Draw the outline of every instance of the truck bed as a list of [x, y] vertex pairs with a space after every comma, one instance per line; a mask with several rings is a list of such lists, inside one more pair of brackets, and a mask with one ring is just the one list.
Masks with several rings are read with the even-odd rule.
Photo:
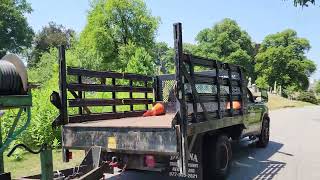
[[66, 127], [87, 127], [108, 128], [106, 127], [113, 128], [172, 128], [172, 122], [176, 114], [172, 113], [167, 113], [167, 114], [159, 116], [139, 117], [131, 117], [116, 119], [106, 120], [90, 121], [79, 123], [71, 123], [64, 126]]

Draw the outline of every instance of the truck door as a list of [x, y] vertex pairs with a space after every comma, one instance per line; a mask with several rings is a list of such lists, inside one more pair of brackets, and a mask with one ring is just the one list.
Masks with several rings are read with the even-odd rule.
[[260, 104], [259, 106], [260, 103], [256, 103], [254, 99], [253, 95], [249, 89], [247, 87], [247, 94], [248, 104], [247, 109], [248, 107], [248, 112], [246, 116], [245, 117], [245, 122], [246, 128], [245, 132], [248, 133], [253, 133], [257, 132], [257, 134], [260, 130], [261, 123], [261, 116], [263, 108]]

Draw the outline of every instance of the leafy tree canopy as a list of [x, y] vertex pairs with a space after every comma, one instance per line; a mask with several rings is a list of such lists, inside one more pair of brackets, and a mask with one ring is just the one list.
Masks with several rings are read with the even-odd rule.
[[74, 30], [65, 28], [63, 25], [58, 25], [54, 22], [50, 22], [47, 26], [43, 27], [41, 31], [40, 32], [36, 34], [34, 41], [34, 47], [31, 53], [31, 57], [29, 60], [28, 65], [32, 67], [36, 65], [39, 61], [41, 56], [44, 52], [49, 52], [50, 48], [55, 47], [57, 47], [61, 45], [65, 45], [68, 47], [70, 46], [72, 37], [74, 36], [75, 32]]
[[131, 73], [143, 74], [147, 75], [151, 75], [155, 73], [154, 68], [153, 59], [147, 51], [142, 47], [136, 47], [133, 43], [129, 43], [129, 44], [120, 48], [120, 59], [127, 60], [128, 60], [128, 63], [126, 68], [125, 71]]
[[189, 43], [183, 43], [183, 51], [186, 53], [191, 54], [195, 54], [195, 55], [197, 54], [201, 54], [200, 50], [197, 45]]
[[0, 58], [7, 53], [5, 52], [21, 53], [23, 49], [30, 47], [32, 42], [33, 32], [32, 28], [28, 25], [27, 20], [25, 16], [26, 13], [31, 13], [32, 10], [30, 4], [25, 1], [27, 0], [1, 0], [0, 5]]
[[174, 73], [174, 51], [172, 48], [168, 47], [168, 45], [164, 42], [157, 42], [154, 49], [155, 57], [155, 63], [157, 71], [157, 74], [163, 74]]
[[296, 6], [300, 5], [298, 6], [304, 6], [308, 7], [310, 3], [311, 4], [315, 4], [315, 0], [294, 0], [294, 5]]
[[144, 48], [150, 55], [154, 46], [156, 30], [158, 29], [159, 18], [153, 17], [143, 1], [139, 0], [97, 0], [92, 4], [92, 8], [89, 12], [88, 17], [88, 22], [80, 37], [79, 48], [88, 51], [94, 59], [98, 59], [103, 64], [98, 66], [100, 68], [124, 71], [129, 59], [119, 58], [119, 53], [122, 46], [126, 46], [130, 43], [132, 43], [137, 47]]
[[315, 87], [314, 91], [318, 94], [320, 94], [320, 81], [317, 81]]
[[262, 43], [260, 47], [259, 52], [256, 57], [256, 65], [255, 67], [259, 77], [256, 82], [259, 87], [268, 86], [272, 87], [275, 82], [279, 85], [282, 85], [283, 88], [296, 87], [296, 90], [304, 90], [308, 88], [309, 84], [308, 77], [316, 70], [316, 66], [312, 60], [307, 59], [305, 54], [311, 47], [308, 40], [304, 38], [299, 38], [294, 30], [289, 29], [284, 31], [266, 36]]
[[197, 44], [198, 42], [198, 47], [195, 54], [201, 56], [215, 59], [220, 60], [226, 62], [237, 64], [242, 66], [248, 71], [248, 75], [254, 78], [254, 50], [253, 43], [250, 37], [246, 31], [242, 30], [239, 26], [234, 20], [229, 19], [225, 19], [215, 25], [211, 28], [207, 28], [199, 32], [196, 38]]

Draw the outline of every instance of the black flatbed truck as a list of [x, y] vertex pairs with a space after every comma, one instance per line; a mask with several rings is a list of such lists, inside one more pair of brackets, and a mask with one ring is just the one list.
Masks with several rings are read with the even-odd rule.
[[[76, 173], [70, 169], [55, 173], [55, 178], [62, 178], [99, 179], [105, 177], [111, 177], [107, 173], [114, 173], [115, 169], [121, 169], [122, 173], [115, 177], [122, 179], [199, 179], [225, 178], [232, 155], [230, 141], [248, 136], [252, 139], [257, 138], [257, 146], [266, 147], [269, 140], [269, 122], [268, 109], [263, 102], [256, 102], [255, 98], [247, 88], [247, 83], [244, 70], [239, 66], [183, 53], [182, 44], [182, 28], [181, 23], [174, 24], [175, 74], [169, 75], [161, 75], [153, 77], [143, 75], [105, 71], [96, 71], [78, 68], [66, 67], [65, 51], [63, 45], [59, 50], [60, 74], [60, 93], [54, 92], [51, 97], [51, 101], [60, 111], [59, 117], [53, 122], [53, 126], [62, 126], [62, 144], [64, 161], [69, 162], [70, 151], [74, 149], [87, 151], [87, 156], [78, 168]], [[153, 103], [159, 101], [164, 102], [167, 112], [165, 116], [142, 117], [142, 115]], [[110, 93], [109, 99], [104, 97], [99, 99], [90, 98], [91, 92], [102, 93]], [[97, 113], [90, 108], [101, 107], [109, 107], [109, 112]], [[119, 111], [119, 106], [127, 106], [127, 111]], [[122, 98], [119, 94], [124, 92], [128, 93], [128, 97]], [[235, 107], [236, 101], [239, 105]], [[136, 93], [141, 95], [136, 97]], [[136, 110], [138, 106], [141, 110]]]

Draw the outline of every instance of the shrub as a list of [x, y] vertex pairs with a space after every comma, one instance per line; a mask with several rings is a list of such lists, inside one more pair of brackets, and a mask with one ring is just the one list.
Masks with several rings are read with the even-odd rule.
[[294, 86], [289, 86], [284, 89], [283, 88], [282, 95], [282, 96], [290, 99], [297, 99], [298, 94], [299, 96], [298, 90], [299, 88], [297, 86], [293, 85]]
[[315, 96], [314, 92], [307, 91], [309, 92], [302, 92], [298, 95], [297, 100], [307, 102], [309, 102], [313, 104], [318, 104], [318, 101], [316, 97]]

